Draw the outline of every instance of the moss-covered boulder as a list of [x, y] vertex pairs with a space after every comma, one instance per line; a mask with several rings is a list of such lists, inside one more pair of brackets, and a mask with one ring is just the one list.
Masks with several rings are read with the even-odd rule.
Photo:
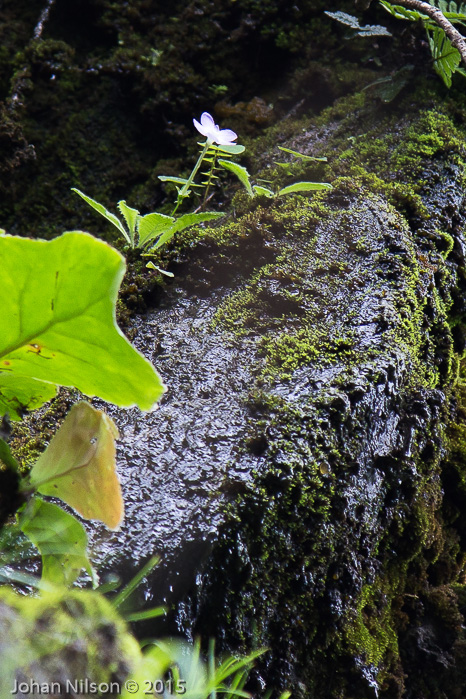
[[108, 601], [96, 592], [79, 590], [43, 593], [40, 597], [26, 597], [5, 586], [0, 588], [0, 663], [1, 671], [0, 684], [2, 696], [11, 696], [13, 692], [22, 699], [35, 694], [48, 694], [58, 697], [119, 696], [123, 682], [140, 661], [141, 656], [138, 644], [128, 631], [125, 624]]
[[[262, 202], [228, 225], [209, 231], [189, 251], [194, 289], [203, 287], [199, 268], [213, 281], [230, 268], [229, 291], [216, 310], [214, 324], [234, 346], [241, 346], [257, 376], [249, 394], [250, 430], [242, 449], [257, 456], [256, 476], [237, 498], [187, 610], [184, 599], [179, 617], [191, 631], [220, 636], [226, 647], [270, 647], [262, 665], [261, 682], [290, 687], [301, 697], [461, 697], [465, 655], [463, 594], [464, 576], [464, 458], [460, 449], [446, 471], [444, 461], [451, 439], [448, 425], [456, 422], [464, 339], [464, 234], [465, 131], [463, 102], [439, 108], [434, 96], [420, 90], [414, 98], [382, 113], [362, 95], [341, 102], [317, 121], [300, 122], [287, 145], [312, 155], [328, 155], [333, 192], [308, 199], [299, 196], [273, 203]], [[298, 165], [300, 179], [315, 179], [315, 170]], [[273, 127], [268, 142], [280, 139], [279, 127]], [[272, 166], [262, 176], [270, 178], [279, 174]], [[257, 152], [265, 166], [271, 159], [262, 151]]]
[[[96, 529], [91, 537], [102, 566], [127, 572], [156, 550], [166, 561], [147, 588], [147, 598], [174, 601], [176, 628], [217, 638], [221, 649], [270, 648], [258, 666], [255, 689], [289, 687], [299, 699], [427, 698], [458, 699], [464, 695], [466, 550], [463, 361], [465, 346], [465, 99], [460, 87], [448, 94], [442, 85], [422, 77], [429, 70], [426, 52], [411, 42], [343, 45], [341, 33], [314, 3], [180, 1], [171, 16], [163, 2], [92, 0], [50, 3], [50, 18], [40, 27], [41, 2], [4, 2], [11, 30], [1, 30], [14, 61], [3, 51], [1, 138], [7, 149], [0, 175], [2, 225], [14, 232], [50, 237], [70, 226], [102, 231], [92, 214], [73, 201], [68, 188], [75, 185], [109, 205], [122, 196], [145, 211], [168, 203], [156, 177], [158, 173], [184, 174], [195, 158], [195, 145], [189, 145], [191, 117], [215, 101], [213, 110], [248, 139], [249, 169], [275, 187], [297, 180], [330, 180], [332, 193], [252, 201], [228, 183], [216, 201], [230, 215], [221, 226], [193, 230], [174, 243], [161, 260], [176, 274], [174, 283], [158, 280], [147, 316], [135, 318], [132, 332], [140, 348], [156, 362], [170, 389], [158, 414], [117, 416], [123, 439], [119, 454], [128, 512], [126, 527], [111, 537]], [[359, 90], [382, 75], [376, 65], [384, 59], [388, 73], [401, 62], [415, 61], [411, 84], [386, 104], [371, 90]], [[276, 144], [328, 159], [327, 165], [285, 157]], [[355, 10], [349, 1], [338, 9]]]

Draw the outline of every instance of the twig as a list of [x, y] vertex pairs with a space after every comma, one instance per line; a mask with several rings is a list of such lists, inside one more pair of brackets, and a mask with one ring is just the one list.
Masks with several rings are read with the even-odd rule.
[[439, 9], [421, 0], [396, 0], [396, 2], [389, 0], [390, 4], [397, 4], [417, 11], [427, 15], [443, 30], [454, 48], [458, 50], [461, 56], [463, 62], [466, 66], [466, 40], [460, 33], [444, 15]]
[[214, 195], [215, 192], [212, 192], [207, 199], [200, 204], [195, 210], [193, 213], [197, 213], [201, 211], [206, 203], [211, 200]]

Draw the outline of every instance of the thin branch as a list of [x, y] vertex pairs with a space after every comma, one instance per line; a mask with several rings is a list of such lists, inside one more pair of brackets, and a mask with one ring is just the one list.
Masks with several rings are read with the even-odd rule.
[[193, 213], [197, 213], [201, 211], [205, 205], [206, 204], [212, 199], [215, 193], [216, 192], [212, 192], [207, 199], [200, 204], [195, 210]]
[[403, 6], [409, 9], [412, 9], [427, 15], [443, 30], [450, 41], [453, 47], [459, 51], [463, 62], [466, 66], [466, 39], [462, 35], [444, 15], [439, 9], [421, 0], [396, 0], [396, 2], [388, 1], [392, 4], [395, 4]]
[[45, 7], [42, 11], [36, 26], [34, 30], [34, 39], [40, 39], [41, 37], [44, 25], [48, 19], [52, 5], [55, 3], [55, 0], [47, 0], [47, 3]]

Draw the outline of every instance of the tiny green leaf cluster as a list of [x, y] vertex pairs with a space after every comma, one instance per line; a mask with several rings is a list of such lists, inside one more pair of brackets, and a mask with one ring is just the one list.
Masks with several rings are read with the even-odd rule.
[[[274, 191], [262, 185], [251, 184], [249, 173], [245, 167], [233, 162], [220, 160], [219, 163], [226, 169], [234, 173], [245, 188], [250, 197], [261, 196], [268, 198], [275, 198], [289, 194], [304, 192], [327, 190], [332, 189], [332, 185], [328, 183], [321, 183], [304, 181], [296, 182]], [[279, 149], [297, 158], [304, 160], [326, 162], [327, 158], [323, 157], [319, 158], [303, 154], [285, 147], [278, 146]], [[275, 163], [285, 168], [288, 174], [289, 163]]]

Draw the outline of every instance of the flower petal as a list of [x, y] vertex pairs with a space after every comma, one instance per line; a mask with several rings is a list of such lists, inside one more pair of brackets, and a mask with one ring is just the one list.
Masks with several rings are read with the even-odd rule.
[[229, 129], [224, 129], [218, 131], [215, 136], [216, 142], [220, 145], [230, 145], [233, 141], [237, 139], [237, 134]]
[[202, 126], [196, 119], [193, 119], [193, 122], [195, 127], [203, 136], [207, 137], [208, 135], [207, 133], [207, 129]]
[[200, 118], [201, 123], [204, 128], [208, 128], [209, 129], [216, 126], [213, 118], [209, 113], [205, 112], [203, 112]]

